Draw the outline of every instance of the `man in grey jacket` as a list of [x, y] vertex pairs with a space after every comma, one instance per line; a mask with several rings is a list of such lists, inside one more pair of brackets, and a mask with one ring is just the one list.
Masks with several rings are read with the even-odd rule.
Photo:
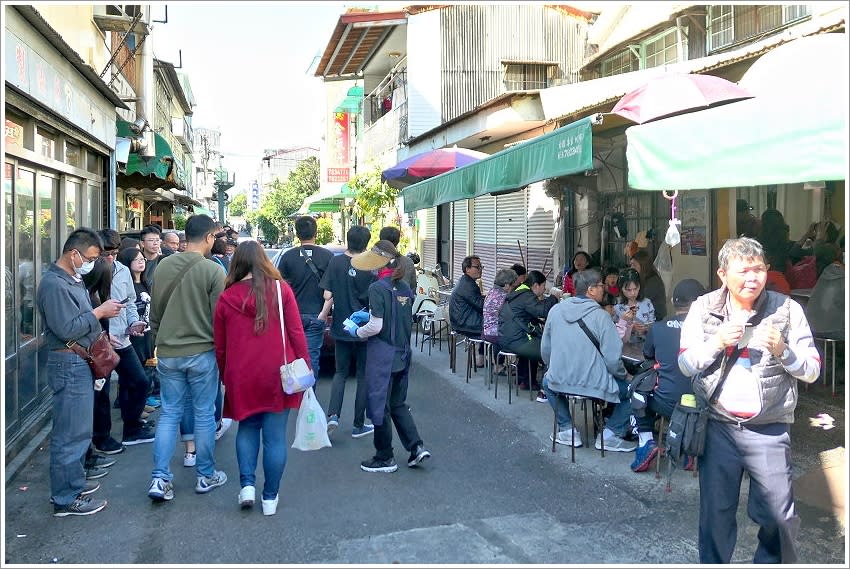
[[[121, 302], [126, 299], [123, 310], [115, 317], [109, 320], [110, 341], [120, 357], [119, 363], [115, 370], [118, 376], [119, 386], [118, 402], [120, 406], [123, 425], [123, 446], [153, 442], [156, 431], [140, 419], [145, 403], [149, 386], [149, 381], [142, 364], [130, 340], [130, 336], [143, 336], [146, 325], [137, 312], [135, 287], [129, 269], [115, 259], [122, 239], [114, 229], [104, 229], [98, 232], [105, 246], [102, 256], [112, 269], [112, 280], [110, 292], [111, 299]], [[94, 442], [98, 449], [98, 441]]]
[[97, 482], [87, 483], [83, 463], [92, 438], [92, 414], [94, 403], [93, 375], [88, 365], [68, 344], [74, 342], [87, 349], [97, 338], [101, 331], [99, 319], [115, 317], [124, 307], [111, 299], [93, 309], [81, 276], [90, 272], [102, 249], [101, 240], [95, 232], [87, 228], [79, 228], [71, 233], [63, 246], [61, 257], [47, 268], [38, 287], [36, 301], [44, 332], [42, 349], [47, 353], [46, 376], [53, 392], [50, 446], [50, 473], [51, 499], [56, 517], [91, 515], [103, 509], [107, 504], [106, 500], [90, 498], [91, 494], [99, 489]]
[[[565, 393], [599, 399], [616, 405], [603, 432], [597, 438], [595, 447], [601, 449], [603, 435], [605, 449], [617, 452], [635, 451], [636, 445], [623, 439], [630, 422], [631, 407], [627, 392], [626, 372], [622, 360], [622, 341], [610, 316], [599, 304], [606, 290], [600, 270], [593, 268], [574, 273], [575, 296], [560, 301], [548, 313], [541, 343], [541, 354], [547, 368], [543, 381], [543, 389], [556, 415], [559, 428], [556, 443], [572, 445], [572, 421], [566, 399], [557, 395]], [[580, 432], [575, 431], [575, 447], [582, 446]], [[587, 327], [588, 333], [583, 330], [579, 321]], [[594, 345], [591, 334], [598, 343], [598, 348]]]
[[800, 523], [793, 500], [790, 454], [790, 432], [797, 400], [797, 380], [813, 383], [820, 374], [820, 362], [807, 321], [799, 304], [782, 294], [765, 290], [768, 269], [762, 244], [751, 238], [728, 239], [719, 252], [717, 273], [722, 283], [721, 288], [698, 298], [692, 305], [681, 327], [679, 367], [686, 376], [693, 377], [694, 392], [702, 405], [708, 405], [709, 413], [704, 450], [699, 466], [700, 495], [699, 548], [700, 562], [709, 564], [730, 563], [735, 548], [737, 533], [736, 515], [743, 472], [749, 472], [750, 482], [747, 512], [760, 529], [753, 563], [796, 563], [798, 558], [796, 539]]

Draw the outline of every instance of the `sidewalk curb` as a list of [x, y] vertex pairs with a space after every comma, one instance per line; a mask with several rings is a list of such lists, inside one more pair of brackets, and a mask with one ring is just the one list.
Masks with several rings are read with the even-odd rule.
[[15, 477], [22, 468], [29, 462], [37, 448], [48, 438], [52, 428], [52, 421], [43, 427], [15, 457], [15, 458], [5, 465], [5, 484], [8, 485]]

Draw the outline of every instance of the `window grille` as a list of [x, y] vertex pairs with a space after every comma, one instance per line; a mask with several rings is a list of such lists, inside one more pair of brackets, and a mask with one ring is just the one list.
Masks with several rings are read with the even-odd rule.
[[661, 36], [644, 44], [643, 48], [644, 52], [644, 68], [650, 68], [670, 63], [674, 63], [678, 61], [678, 55], [676, 38], [677, 34], [675, 27]]
[[708, 16], [709, 40], [709, 51], [717, 49], [732, 44], [734, 39], [734, 17], [733, 6], [729, 5], [721, 5], [719, 6], [709, 6]]
[[603, 61], [601, 75], [604, 77], [630, 72], [638, 69], [637, 61], [630, 49], [626, 50], [618, 54]]
[[543, 89], [549, 87], [556, 67], [555, 65], [547, 64], [519, 63], [504, 63], [504, 81], [506, 91], [513, 91]]

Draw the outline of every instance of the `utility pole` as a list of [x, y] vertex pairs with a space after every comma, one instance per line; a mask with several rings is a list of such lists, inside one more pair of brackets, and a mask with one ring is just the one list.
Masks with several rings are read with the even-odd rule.
[[235, 185], [235, 172], [233, 175], [233, 180], [229, 179], [229, 175], [227, 171], [221, 167], [221, 154], [219, 154], [219, 167], [215, 173], [215, 186], [217, 190], [218, 207], [219, 215], [219, 221], [223, 226], [226, 222], [225, 217], [225, 210], [227, 194], [225, 192]]

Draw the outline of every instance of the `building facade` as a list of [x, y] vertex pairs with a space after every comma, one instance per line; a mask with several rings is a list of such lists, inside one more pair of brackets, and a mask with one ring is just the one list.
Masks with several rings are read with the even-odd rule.
[[40, 348], [43, 325], [33, 302], [43, 272], [60, 254], [63, 241], [77, 227], [103, 228], [109, 224], [115, 174], [116, 122], [119, 110], [128, 111], [126, 105], [98, 74], [110, 57], [105, 44], [84, 51], [82, 38], [98, 34], [91, 21], [91, 7], [50, 8], [42, 12], [30, 6], [6, 6], [4, 22], [5, 48], [4, 57], [5, 77], [4, 202], [5, 392], [6, 459], [7, 463], [49, 419], [50, 391], [45, 373], [47, 354]]

